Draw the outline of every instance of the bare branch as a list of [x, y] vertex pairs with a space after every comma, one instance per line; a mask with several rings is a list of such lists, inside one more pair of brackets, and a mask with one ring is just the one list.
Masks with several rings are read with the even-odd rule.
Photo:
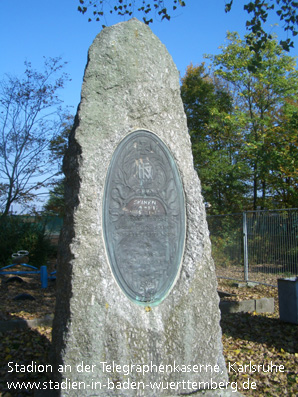
[[32, 200], [38, 189], [47, 185], [57, 174], [57, 169], [52, 158], [50, 150], [50, 144], [52, 140], [63, 127], [60, 106], [61, 102], [57, 95], [57, 91], [62, 88], [68, 76], [60, 73], [64, 65], [59, 58], [45, 59], [44, 72], [38, 72], [34, 70], [29, 62], [25, 62], [25, 70], [23, 78], [7, 76], [0, 84], [0, 206], [0, 210], [4, 216], [8, 213], [12, 203], [25, 203], [29, 200]]

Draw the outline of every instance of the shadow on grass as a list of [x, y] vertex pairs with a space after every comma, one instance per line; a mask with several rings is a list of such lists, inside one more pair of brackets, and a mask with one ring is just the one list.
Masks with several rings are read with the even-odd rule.
[[[19, 385], [23, 382], [47, 382], [52, 379], [52, 374], [50, 370], [50, 356], [52, 349], [50, 338], [53, 315], [48, 313], [53, 313], [55, 301], [55, 283], [49, 282], [48, 288], [41, 289], [39, 277], [35, 276], [27, 277], [22, 277], [20, 281], [16, 280], [9, 280], [8, 282], [9, 277], [1, 275], [0, 298], [0, 395], [16, 396], [20, 397], [25, 396], [41, 396], [45, 397], [48, 395], [47, 391], [43, 391], [39, 394], [34, 390], [30, 390], [30, 387], [20, 387], [13, 388], [11, 382], [20, 382]], [[21, 294], [30, 295], [35, 300], [22, 299], [16, 301], [15, 297]], [[30, 320], [25, 320], [18, 314], [24, 311]], [[9, 383], [11, 387], [9, 390]]]
[[279, 350], [282, 349], [286, 352], [291, 353], [298, 352], [298, 326], [294, 324], [285, 323], [275, 318], [270, 318], [260, 315], [255, 315], [251, 313], [234, 313], [232, 314], [222, 314], [221, 325], [223, 334], [231, 337], [264, 344], [268, 346], [274, 347]]
[[39, 333], [36, 329], [25, 327], [23, 323], [22, 328], [16, 329], [10, 329], [0, 332], [0, 395], [5, 396], [6, 392], [11, 396], [32, 396], [36, 395], [36, 388], [32, 390], [28, 387], [13, 387], [12, 382], [16, 385], [19, 381], [19, 386], [24, 382], [34, 382], [42, 384], [42, 382], [48, 382], [52, 377], [49, 355], [51, 351], [51, 343], [45, 334], [51, 334], [51, 328], [44, 328], [44, 334]]

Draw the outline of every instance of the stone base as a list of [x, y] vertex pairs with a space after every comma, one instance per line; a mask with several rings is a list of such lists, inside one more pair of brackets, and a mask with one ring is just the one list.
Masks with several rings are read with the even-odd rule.
[[255, 299], [240, 301], [221, 301], [219, 306], [222, 313], [234, 313], [245, 312], [268, 313], [274, 313], [274, 298], [261, 298], [259, 299]]

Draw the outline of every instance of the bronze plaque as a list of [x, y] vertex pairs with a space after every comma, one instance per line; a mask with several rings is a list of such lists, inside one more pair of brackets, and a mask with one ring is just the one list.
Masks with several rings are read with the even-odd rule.
[[125, 294], [135, 302], [150, 305], [158, 304], [164, 299], [176, 280], [182, 258], [185, 238], [185, 208], [183, 188], [179, 173], [173, 157], [167, 147], [155, 134], [142, 130], [131, 133], [122, 140], [114, 153], [107, 173], [103, 203], [103, 232], [107, 254], [114, 277]]

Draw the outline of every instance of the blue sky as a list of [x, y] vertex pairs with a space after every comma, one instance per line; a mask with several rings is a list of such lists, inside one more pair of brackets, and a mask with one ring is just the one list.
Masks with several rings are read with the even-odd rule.
[[[95, 37], [101, 31], [101, 22], [88, 22], [88, 18], [77, 11], [79, 0], [22, 0], [6, 1], [2, 0], [0, 11], [0, 80], [7, 73], [19, 75], [24, 71], [24, 60], [31, 61], [34, 68], [42, 70], [43, 57], [55, 57], [60, 56], [68, 63], [65, 70], [73, 81], [68, 82], [61, 96], [66, 105], [73, 107], [73, 114], [80, 100], [80, 93], [83, 75], [86, 62], [88, 49]], [[203, 61], [203, 54], [207, 53], [212, 54], [218, 53], [218, 47], [224, 43], [227, 30], [238, 31], [242, 37], [246, 33], [245, 24], [247, 14], [243, 10], [243, 0], [236, 0], [231, 12], [227, 15], [224, 11], [225, 0], [186, 0], [186, 7], [182, 8], [170, 22], [166, 21], [161, 22], [157, 21], [149, 26], [165, 45], [172, 56], [182, 77], [189, 63], [198, 64]], [[120, 17], [108, 15], [107, 21], [109, 25], [121, 21]], [[290, 53], [295, 57], [298, 53], [298, 40], [295, 49]], [[281, 33], [281, 29], [274, 28], [274, 31]], [[140, 19], [141, 15], [134, 15]], [[286, 37], [284, 32], [282, 38]], [[169, 0], [165, 2], [171, 4]]]
[[[0, 0], [0, 81], [6, 73], [19, 76], [24, 72], [24, 60], [30, 61], [35, 69], [42, 70], [43, 62], [43, 57], [60, 57], [68, 63], [64, 71], [69, 74], [71, 81], [67, 83], [60, 96], [66, 106], [70, 107], [69, 111], [74, 114], [79, 103], [82, 81], [87, 58], [88, 49], [96, 36], [101, 30], [101, 22], [88, 22], [88, 17], [81, 14], [77, 11], [79, 0]], [[150, 25], [152, 30], [166, 46], [182, 77], [189, 63], [200, 64], [204, 59], [203, 54], [215, 54], [219, 52], [218, 47], [224, 43], [227, 31], [238, 31], [242, 38], [246, 32], [245, 25], [247, 13], [243, 11], [243, 0], [236, 0], [231, 12], [227, 15], [224, 10], [225, 0], [185, 0], [187, 6], [182, 8], [170, 22], [166, 21], [161, 22], [157, 21]], [[116, 16], [109, 15], [105, 24], [111, 25], [123, 20]], [[282, 40], [287, 37], [281, 29], [274, 27], [273, 31], [281, 35]], [[296, 47], [291, 53], [292, 57], [298, 55], [298, 42], [296, 38]], [[279, 21], [273, 18], [268, 26], [275, 23]], [[134, 14], [136, 18], [142, 19], [142, 15]], [[165, 0], [166, 4], [171, 4], [171, 0]]]

